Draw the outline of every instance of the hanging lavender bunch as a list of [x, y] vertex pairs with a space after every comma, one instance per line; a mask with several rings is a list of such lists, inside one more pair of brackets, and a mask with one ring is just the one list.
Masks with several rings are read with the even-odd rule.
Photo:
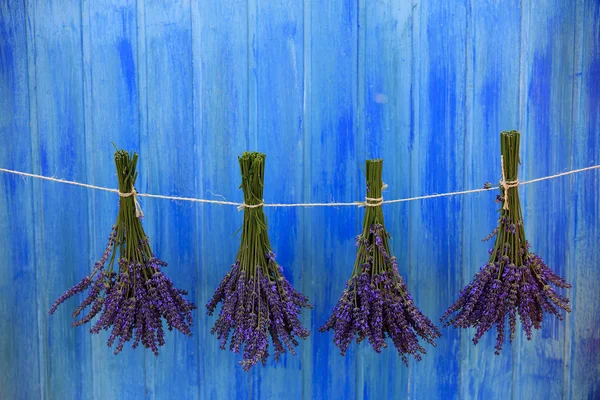
[[476, 332], [473, 341], [476, 345], [481, 337], [495, 325], [497, 330], [496, 354], [500, 354], [504, 341], [506, 320], [508, 316], [510, 342], [514, 338], [518, 313], [526, 338], [531, 340], [532, 328], [540, 329], [545, 312], [563, 319], [560, 309], [570, 312], [569, 299], [558, 294], [550, 285], [562, 288], [571, 288], [570, 284], [550, 270], [539, 256], [530, 251], [530, 244], [526, 241], [518, 190], [517, 172], [519, 162], [519, 149], [520, 135], [518, 131], [501, 132], [501, 151], [503, 170], [503, 178], [500, 184], [501, 194], [496, 198], [496, 202], [502, 203], [498, 226], [484, 241], [496, 236], [495, 245], [490, 251], [490, 258], [475, 276], [472, 282], [462, 290], [458, 299], [444, 314], [440, 320], [446, 321], [445, 326], [451, 325], [457, 328], [476, 327]]
[[207, 305], [208, 314], [212, 315], [219, 303], [223, 303], [219, 316], [215, 323], [211, 333], [217, 335], [221, 349], [225, 349], [231, 335], [229, 349], [237, 354], [243, 346], [243, 358], [240, 363], [246, 371], [260, 361], [264, 366], [268, 358], [268, 336], [270, 335], [274, 348], [274, 357], [275, 361], [288, 349], [293, 355], [298, 342], [295, 337], [307, 338], [310, 332], [301, 325], [298, 317], [303, 307], [312, 308], [307, 297], [296, 291], [283, 275], [281, 266], [277, 264], [269, 240], [262, 203], [265, 155], [257, 152], [245, 152], [239, 159], [244, 197], [244, 219], [241, 237], [241, 245], [234, 264], [218, 286], [211, 300]]
[[403, 279], [399, 274], [397, 258], [390, 255], [388, 240], [390, 236], [385, 229], [382, 208], [382, 159], [366, 161], [367, 196], [366, 207], [362, 233], [355, 239], [358, 250], [353, 272], [330, 318], [320, 331], [334, 330], [334, 342], [341, 350], [341, 355], [345, 354], [349, 345], [356, 336], [358, 344], [367, 337], [376, 352], [388, 346], [385, 341], [386, 335], [390, 337], [404, 363], [408, 364], [407, 355], [411, 355], [418, 361], [426, 351], [419, 343], [419, 336], [429, 343], [435, 346], [434, 339], [442, 336], [436, 326], [416, 307]]
[[[125, 343], [133, 339], [132, 348], [137, 347], [141, 343], [158, 355], [158, 347], [165, 344], [162, 318], [166, 319], [168, 330], [174, 328], [191, 337], [192, 316], [191, 311], [197, 307], [183, 297], [187, 293], [174, 287], [173, 283], [161, 271], [167, 264], [154, 256], [141, 223], [142, 213], [136, 198], [134, 186], [137, 175], [136, 168], [138, 156], [135, 152], [133, 155], [123, 150], [117, 150], [114, 157], [119, 181], [120, 203], [118, 217], [109, 237], [107, 247], [91, 273], [57, 299], [49, 312], [53, 315], [58, 306], [70, 297], [89, 289], [87, 297], [73, 313], [73, 318], [77, 317], [89, 307], [86, 315], [71, 324], [79, 326], [91, 321], [95, 316], [100, 315], [90, 330], [91, 333], [98, 333], [102, 330], [112, 330], [106, 345], [111, 346], [116, 342], [115, 355], [121, 351]], [[117, 247], [120, 257], [117, 261]]]

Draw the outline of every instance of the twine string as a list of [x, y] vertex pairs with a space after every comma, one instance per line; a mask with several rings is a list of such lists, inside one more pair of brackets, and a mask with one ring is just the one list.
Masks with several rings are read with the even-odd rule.
[[[376, 198], [365, 197], [365, 201], [363, 202], [356, 202], [355, 204], [359, 207], [376, 207], [381, 206], [383, 203], [384, 205], [383, 196]], [[382, 182], [382, 186], [381, 191], [385, 190], [388, 186], [388, 185]]]
[[519, 182], [518, 178], [515, 180], [511, 181], [507, 181], [506, 178], [504, 166], [504, 158], [502, 154], [501, 156], [501, 160], [502, 178], [500, 182], [500, 184], [502, 187], [504, 191], [504, 202], [503, 209], [508, 211], [509, 209], [508, 193], [510, 188], [518, 187], [519, 186]]
[[[82, 187], [89, 189], [116, 193], [120, 192], [116, 189], [110, 188], [57, 178], [14, 170], [4, 168], [0, 168], [0, 172], [21, 176]], [[244, 208], [243, 203], [195, 198], [153, 194], [136, 192], [136, 197], [143, 197], [167, 200], [208, 204], [225, 205], [240, 207]], [[382, 204], [390, 204], [453, 196], [478, 193], [494, 190], [494, 188], [480, 188], [468, 190], [433, 194], [404, 198], [383, 201]], [[333, 207], [356, 206], [358, 202], [329, 202], [327, 203], [263, 203], [251, 206], [252, 207], [264, 206], [265, 207]], [[596, 170], [600, 169], [600, 164], [559, 173], [526, 181], [519, 182], [519, 186], [540, 182], [587, 171]]]
[[264, 200], [261, 200], [261, 202], [257, 204], [253, 205], [250, 205], [245, 203], [241, 203], [237, 208], [238, 211], [240, 211], [244, 209], [245, 208], [251, 208], [249, 209], [261, 207], [265, 205]]
[[143, 218], [144, 216], [141, 206], [137, 198], [138, 194], [135, 188], [133, 188], [131, 192], [127, 193], [123, 193], [119, 191], [117, 191], [118, 195], [121, 197], [125, 198], [133, 196], [133, 198], [135, 206], [135, 214], [137, 218]]

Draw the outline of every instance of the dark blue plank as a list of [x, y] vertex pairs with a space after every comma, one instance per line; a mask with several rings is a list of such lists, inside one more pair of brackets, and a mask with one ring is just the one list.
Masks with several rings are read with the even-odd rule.
[[[0, 336], [0, 398], [32, 399], [41, 397], [45, 391], [44, 378], [40, 375], [41, 367], [40, 356], [38, 320], [36, 295], [38, 288], [36, 277], [36, 266], [35, 217], [33, 211], [34, 187], [31, 181], [4, 174], [0, 180], [0, 233], [4, 239], [0, 256], [0, 322], [2, 329]], [[28, 34], [26, 27], [27, 10], [24, 2], [16, 3], [0, 2], [0, 111], [0, 165], [6, 168], [21, 170], [32, 170], [30, 119], [30, 107], [27, 46]], [[35, 131], [35, 121], [31, 121], [31, 130]], [[16, 382], [29, 382], [25, 386]]]

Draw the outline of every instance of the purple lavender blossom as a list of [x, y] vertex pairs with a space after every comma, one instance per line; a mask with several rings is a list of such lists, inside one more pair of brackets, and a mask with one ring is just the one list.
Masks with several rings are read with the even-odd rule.
[[[88, 310], [82, 318], [73, 322], [72, 326], [79, 326], [87, 323], [98, 317], [89, 332], [96, 334], [103, 330], [111, 331], [107, 343], [109, 347], [116, 343], [114, 353], [118, 354], [127, 342], [133, 340], [132, 348], [137, 347], [141, 343], [158, 355], [158, 348], [164, 344], [163, 318], [170, 329], [174, 328], [191, 337], [192, 316], [190, 312], [197, 307], [183, 297], [187, 293], [174, 287], [173, 283], [160, 270], [168, 264], [154, 256], [140, 221], [136, 216], [136, 207], [132, 196], [120, 199], [119, 215], [108, 240], [108, 245], [100, 260], [96, 262], [92, 273], [58, 298], [50, 310], [50, 314], [54, 313], [58, 306], [74, 295], [89, 290], [85, 298], [73, 313], [73, 319]], [[115, 158], [119, 180], [119, 190], [124, 193], [131, 193], [136, 175], [135, 169], [137, 155], [131, 155], [123, 151], [117, 151]], [[121, 257], [117, 260], [115, 247], [119, 249]], [[114, 270], [115, 260], [118, 267], [117, 271]]]
[[[167, 264], [153, 257], [144, 264], [136, 262], [128, 262], [123, 258], [118, 260], [120, 274], [103, 270], [104, 263], [99, 264], [101, 269], [94, 269], [95, 281], [88, 277], [84, 278], [86, 288], [90, 288], [87, 296], [73, 314], [74, 319], [90, 306], [89, 313], [81, 319], [73, 322], [72, 326], [79, 326], [91, 321], [95, 316], [100, 315], [89, 332], [98, 334], [101, 330], [112, 330], [107, 343], [111, 347], [116, 342], [115, 355], [122, 351], [125, 343], [134, 338], [133, 349], [141, 343], [158, 355], [158, 347], [164, 345], [164, 332], [162, 328], [163, 317], [170, 328], [174, 328], [191, 337], [192, 318], [190, 313], [196, 307], [182, 296], [182, 291], [175, 288], [173, 284], [161, 271], [161, 267]], [[78, 284], [59, 298], [51, 310], [51, 315], [67, 296], [84, 285]]]
[[444, 314], [441, 318], [445, 325], [460, 328], [476, 327], [476, 331], [473, 341], [476, 345], [483, 335], [495, 326], [497, 326], [496, 354], [500, 353], [505, 339], [504, 335], [507, 318], [510, 332], [509, 339], [512, 343], [516, 329], [517, 313], [528, 340], [531, 339], [532, 329], [540, 329], [544, 314], [552, 314], [562, 320], [560, 309], [570, 312], [569, 300], [555, 292], [549, 283], [561, 288], [570, 288], [571, 286], [553, 273], [539, 257], [533, 253], [526, 253], [524, 265], [517, 267], [509, 260], [502, 258], [502, 262], [486, 263], [470, 284], [463, 289], [458, 299]]
[[308, 298], [295, 290], [283, 275], [276, 275], [274, 256], [267, 254], [265, 258], [269, 267], [258, 266], [254, 274], [248, 279], [246, 272], [240, 269], [240, 262], [236, 261], [229, 272], [221, 282], [207, 306], [208, 314], [212, 316], [218, 304], [222, 303], [221, 311], [211, 331], [212, 334], [216, 334], [222, 350], [230, 343], [230, 350], [238, 354], [243, 346], [243, 359], [240, 363], [246, 371], [259, 362], [266, 364], [269, 354], [268, 349], [269, 345], [268, 336], [270, 336], [275, 351], [274, 356], [275, 361], [288, 350], [295, 355], [295, 347], [299, 344], [295, 337], [306, 339], [309, 335], [309, 331], [302, 327], [299, 317], [302, 308], [313, 308], [308, 302]]
[[253, 207], [245, 207], [240, 247], [236, 261], [217, 287], [213, 296], [206, 306], [208, 314], [212, 316], [220, 302], [222, 306], [211, 332], [217, 337], [221, 349], [225, 350], [229, 343], [229, 349], [235, 353], [243, 352], [241, 366], [247, 371], [259, 362], [265, 365], [269, 357], [269, 336], [274, 349], [274, 361], [287, 351], [295, 355], [295, 348], [299, 343], [297, 338], [307, 339], [309, 332], [302, 326], [299, 318], [302, 308], [312, 308], [307, 297], [295, 290], [283, 274], [283, 269], [277, 264], [269, 242], [264, 212], [258, 201], [262, 199], [264, 183], [264, 167], [265, 155], [257, 152], [246, 152], [239, 159], [242, 176], [242, 187], [244, 194], [244, 203]]
[[[530, 251], [530, 246], [525, 237], [524, 227], [517, 186], [508, 190], [500, 189], [502, 194], [497, 196], [496, 202], [502, 203], [507, 202], [500, 210], [501, 215], [498, 221], [498, 226], [485, 240], [496, 237], [494, 247], [489, 251], [490, 257], [488, 261], [462, 291], [454, 304], [448, 308], [441, 318], [447, 327], [451, 325], [457, 328], [476, 328], [473, 344], [477, 344], [484, 334], [495, 327], [497, 331], [495, 353], [500, 355], [505, 339], [506, 323], [508, 319], [509, 342], [514, 339], [518, 318], [528, 340], [532, 337], [532, 329], [540, 329], [545, 314], [551, 314], [562, 320], [562, 310], [570, 312], [569, 299], [557, 293], [551, 285], [564, 289], [572, 286], [554, 273], [550, 269], [539, 256]], [[515, 131], [501, 133], [503, 157], [504, 175], [508, 181], [516, 181], [517, 177], [519, 133]]]
[[408, 363], [407, 355], [411, 355], [418, 361], [426, 351], [419, 343], [419, 337], [435, 346], [434, 339], [441, 336], [437, 327], [416, 307], [403, 279], [399, 274], [397, 259], [389, 254], [386, 238], [388, 236], [382, 224], [373, 224], [365, 234], [358, 237], [359, 251], [357, 262], [361, 261], [344, 290], [328, 321], [320, 328], [321, 332], [334, 330], [334, 341], [344, 356], [353, 339], [356, 338], [358, 344], [367, 337], [374, 350], [378, 352], [387, 347], [386, 336], [391, 339], [404, 363]]

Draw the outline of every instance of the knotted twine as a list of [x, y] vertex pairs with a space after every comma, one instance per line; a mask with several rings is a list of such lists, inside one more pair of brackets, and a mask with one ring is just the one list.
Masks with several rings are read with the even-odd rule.
[[118, 192], [119, 196], [125, 198], [133, 196], [134, 203], [135, 207], [135, 214], [137, 218], [143, 218], [144, 216], [141, 206], [137, 198], [137, 192], [135, 188], [133, 188], [131, 192], [127, 193]]
[[509, 210], [508, 193], [510, 188], [514, 188], [518, 186], [519, 186], [519, 182], [518, 177], [516, 180], [512, 181], [507, 181], [506, 178], [504, 166], [504, 158], [502, 154], [501, 156], [501, 160], [502, 178], [500, 182], [500, 184], [502, 187], [504, 191], [504, 202], [503, 209], [505, 210]]

